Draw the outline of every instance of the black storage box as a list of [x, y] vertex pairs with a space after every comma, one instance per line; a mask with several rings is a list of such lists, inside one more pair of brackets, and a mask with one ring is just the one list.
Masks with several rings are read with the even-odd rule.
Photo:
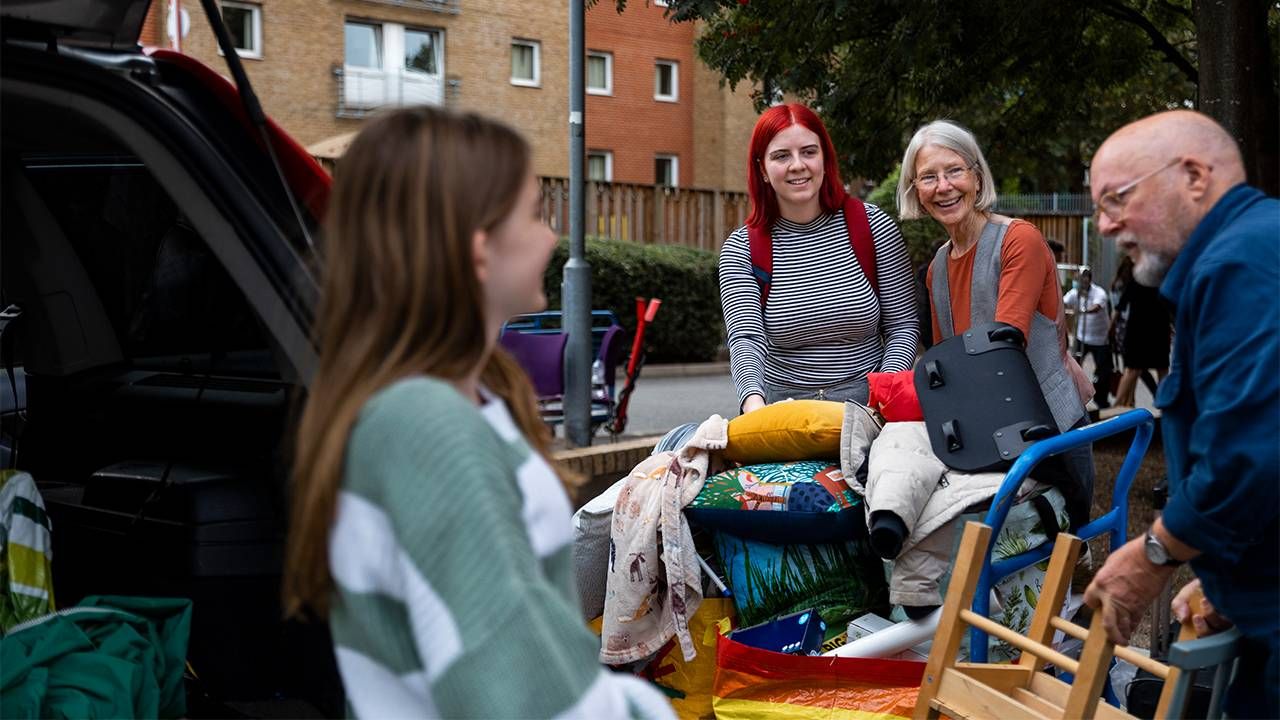
[[965, 472], [995, 471], [1007, 468], [1025, 449], [1038, 440], [1058, 434], [1057, 427], [1022, 346], [1021, 333], [1011, 326], [1000, 323], [989, 323], [975, 326], [934, 346], [924, 353], [916, 367], [914, 381], [934, 454], [948, 467]]
[[286, 514], [272, 478], [242, 474], [230, 469], [146, 461], [118, 463], [94, 472], [86, 484], [41, 486], [53, 525], [55, 590], [60, 606], [68, 606], [89, 593], [188, 597], [193, 603], [189, 660], [204, 689], [219, 699], [261, 699], [284, 693], [295, 696], [314, 693], [294, 691], [299, 683], [320, 687], [337, 683], [326, 629], [321, 624], [299, 629], [283, 622], [279, 597]]

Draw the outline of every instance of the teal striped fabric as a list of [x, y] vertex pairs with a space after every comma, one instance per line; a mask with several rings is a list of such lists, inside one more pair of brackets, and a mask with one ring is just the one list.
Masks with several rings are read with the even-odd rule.
[[520, 435], [503, 402], [490, 398], [482, 408], [466, 400], [448, 382], [417, 377], [386, 388], [368, 401], [351, 435], [345, 461], [343, 486], [330, 539], [330, 565], [335, 584], [330, 620], [338, 662], [353, 715], [369, 717], [669, 717], [671, 708], [657, 691], [637, 679], [606, 672], [596, 661], [600, 641], [582, 624], [571, 570], [571, 506], [554, 472]]

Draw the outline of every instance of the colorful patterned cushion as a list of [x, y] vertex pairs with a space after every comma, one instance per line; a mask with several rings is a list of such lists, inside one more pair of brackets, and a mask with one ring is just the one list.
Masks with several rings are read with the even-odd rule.
[[860, 498], [850, 490], [838, 465], [822, 461], [801, 461], [797, 462], [760, 464], [731, 469], [709, 477], [698, 495], [685, 509], [686, 515], [691, 522], [713, 530], [724, 530], [743, 538], [772, 543], [842, 542], [865, 536], [865, 520]]
[[731, 588], [740, 625], [746, 626], [768, 621], [785, 614], [808, 608], [816, 608], [828, 626], [828, 633], [843, 632], [849, 620], [869, 612], [885, 613], [888, 609], [887, 585], [881, 560], [871, 552], [864, 541], [823, 544], [778, 545], [752, 541], [724, 532], [716, 532], [715, 547], [726, 584]]

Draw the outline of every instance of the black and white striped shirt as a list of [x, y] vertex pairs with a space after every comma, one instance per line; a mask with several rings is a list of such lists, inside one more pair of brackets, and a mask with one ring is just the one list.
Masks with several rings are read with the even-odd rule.
[[733, 377], [741, 401], [753, 392], [765, 396], [765, 382], [803, 388], [825, 388], [861, 379], [867, 372], [904, 370], [913, 366], [918, 339], [912, 268], [902, 235], [891, 218], [874, 205], [866, 205], [874, 243], [879, 289], [879, 301], [863, 273], [852, 248], [842, 210], [823, 215], [803, 225], [779, 218], [772, 227], [773, 269], [771, 291], [762, 317], [759, 287], [752, 274], [747, 227], [738, 228], [726, 240], [720, 253], [719, 278]]

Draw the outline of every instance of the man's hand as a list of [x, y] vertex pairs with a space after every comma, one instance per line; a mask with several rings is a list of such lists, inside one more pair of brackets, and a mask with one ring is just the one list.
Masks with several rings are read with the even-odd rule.
[[743, 401], [741, 409], [742, 415], [761, 408], [765, 406], [764, 398], [758, 394], [751, 394]]
[[1181, 623], [1185, 624], [1189, 617], [1196, 632], [1197, 637], [1202, 637], [1222, 631], [1232, 626], [1232, 622], [1218, 613], [1208, 598], [1202, 596], [1198, 608], [1192, 608], [1190, 599], [1201, 590], [1201, 583], [1200, 579], [1194, 579], [1182, 588], [1172, 601], [1171, 608], [1173, 616]]
[[1144, 549], [1144, 536], [1138, 536], [1110, 555], [1086, 590], [1084, 597], [1085, 603], [1101, 612], [1104, 626], [1111, 641], [1118, 645], [1127, 645], [1148, 607], [1175, 571], [1175, 567], [1154, 565], [1147, 559]]

